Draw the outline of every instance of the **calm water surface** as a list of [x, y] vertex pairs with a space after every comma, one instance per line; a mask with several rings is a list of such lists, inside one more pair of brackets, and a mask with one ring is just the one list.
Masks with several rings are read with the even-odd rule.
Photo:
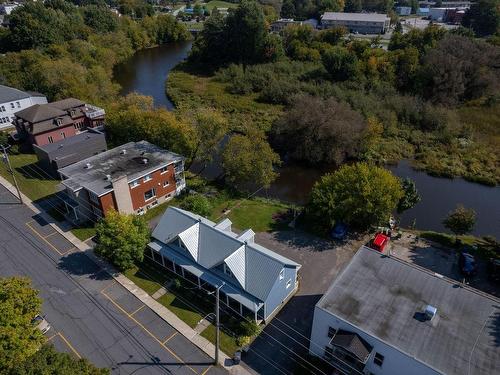
[[177, 43], [168, 44], [153, 48], [142, 50], [138, 52], [127, 61], [117, 66], [114, 71], [114, 80], [122, 86], [121, 94], [125, 95], [132, 92], [135, 92], [153, 97], [155, 106], [162, 106], [172, 110], [173, 104], [165, 94], [165, 81], [171, 69], [186, 58], [191, 47], [191, 42], [181, 42]]
[[[402, 162], [395, 166], [388, 167], [399, 177], [409, 177], [414, 180], [422, 199], [414, 208], [405, 212], [401, 217], [401, 221], [404, 226], [410, 226], [415, 219], [417, 228], [430, 230], [445, 231], [442, 221], [449, 211], [453, 210], [457, 204], [462, 204], [468, 208], [473, 208], [477, 214], [477, 222], [473, 233], [477, 235], [493, 235], [500, 239], [500, 187], [489, 187], [466, 181], [462, 179], [449, 179], [433, 177], [421, 172], [412, 169], [408, 162]], [[173, 105], [165, 95], [165, 81], [171, 69], [186, 58], [191, 46], [190, 42], [165, 45], [137, 52], [131, 59], [115, 68], [115, 79], [122, 87], [123, 96], [133, 91], [153, 97], [155, 105], [172, 109]], [[307, 200], [313, 184], [330, 169], [317, 169], [296, 165], [288, 165], [281, 168], [280, 175], [268, 190], [259, 192], [259, 195], [274, 198], [293, 203], [304, 204]], [[220, 174], [220, 166], [212, 165], [203, 172], [209, 177], [214, 177]]]

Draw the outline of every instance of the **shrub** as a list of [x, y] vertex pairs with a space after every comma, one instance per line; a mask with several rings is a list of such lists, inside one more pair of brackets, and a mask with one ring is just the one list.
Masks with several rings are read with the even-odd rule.
[[212, 207], [208, 199], [204, 195], [195, 193], [197, 194], [191, 194], [186, 197], [182, 202], [180, 206], [184, 209], [192, 212], [201, 216], [208, 217], [211, 213]]

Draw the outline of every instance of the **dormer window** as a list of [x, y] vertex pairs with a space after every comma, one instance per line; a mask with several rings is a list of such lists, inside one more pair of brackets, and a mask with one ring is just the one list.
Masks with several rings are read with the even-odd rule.
[[62, 118], [57, 118], [55, 121], [56, 126], [58, 126], [62, 125]]

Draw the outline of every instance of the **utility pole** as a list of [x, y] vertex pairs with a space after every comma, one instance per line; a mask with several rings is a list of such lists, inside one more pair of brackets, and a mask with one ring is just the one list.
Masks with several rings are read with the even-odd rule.
[[215, 351], [215, 365], [219, 365], [219, 356], [220, 336], [220, 332], [219, 311], [219, 294], [220, 288], [221, 288], [225, 285], [224, 281], [221, 285], [216, 288], [216, 330]]
[[5, 161], [8, 167], [8, 169], [11, 174], [13, 178], [14, 183], [18, 194], [19, 199], [21, 204], [23, 204], [22, 196], [18, 185], [17, 180], [13, 171], [12, 168], [9, 157], [8, 156], [7, 149], [8, 148], [3, 145], [0, 145], [0, 147], [2, 147], [4, 161]]

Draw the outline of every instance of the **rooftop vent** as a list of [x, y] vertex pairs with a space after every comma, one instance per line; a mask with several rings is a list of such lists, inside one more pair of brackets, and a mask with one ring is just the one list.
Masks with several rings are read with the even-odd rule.
[[87, 162], [85, 165], [86, 170], [87, 169], [91, 169], [92, 168], [92, 164]]
[[142, 158], [142, 162], [143, 164], [147, 164], [149, 160], [147, 159], [149, 158]]
[[122, 149], [120, 153], [121, 155], [125, 155], [127, 153], [126, 149]]
[[431, 305], [427, 305], [424, 312], [425, 315], [428, 320], [432, 320], [435, 316], [437, 313], [437, 308]]
[[106, 175], [106, 179], [107, 181], [111, 181], [111, 175], [107, 174], [109, 175]]

